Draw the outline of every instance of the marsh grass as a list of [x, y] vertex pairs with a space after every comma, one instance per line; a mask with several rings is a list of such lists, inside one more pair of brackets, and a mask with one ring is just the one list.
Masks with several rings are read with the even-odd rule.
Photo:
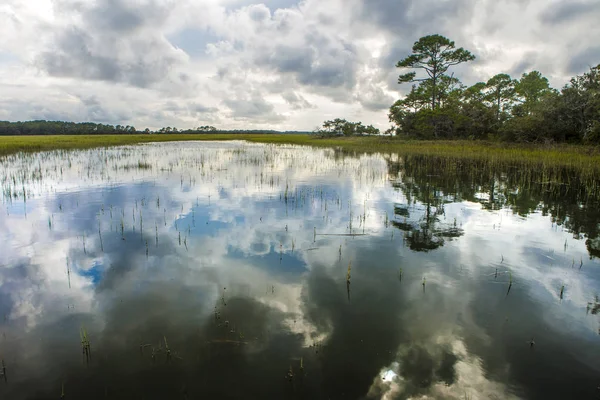
[[[155, 142], [218, 140], [246, 140], [251, 142], [300, 145], [337, 148], [344, 151], [375, 153], [373, 152], [390, 153], [419, 154], [464, 159], [476, 159], [497, 162], [515, 162], [529, 164], [543, 164], [549, 166], [573, 167], [596, 172], [600, 171], [600, 149], [596, 147], [577, 145], [522, 145], [493, 142], [453, 141], [426, 141], [406, 140], [387, 137], [352, 137], [320, 138], [303, 134], [214, 134], [192, 135], [180, 134], [158, 135], [147, 135], [80, 135], [8, 136], [0, 137], [0, 156], [21, 152], [31, 152], [61, 149], [84, 149]], [[153, 167], [142, 162], [134, 167], [144, 169]]]
[[91, 359], [91, 344], [88, 337], [87, 333], [84, 327], [82, 326], [80, 330], [80, 336], [82, 348], [82, 352], [85, 357], [86, 361], [87, 363], [88, 361], [88, 364]]
[[347, 271], [346, 280], [348, 284], [350, 283], [351, 275], [351, 264], [352, 266], [351, 260], [348, 265]]
[[100, 245], [101, 247], [101, 251], [104, 252], [103, 241], [102, 237], [101, 228], [100, 220], [98, 220], [98, 230]]
[[67, 256], [66, 260], [67, 274], [68, 279], [68, 283], [69, 289], [71, 288], [70, 273], [69, 259]]

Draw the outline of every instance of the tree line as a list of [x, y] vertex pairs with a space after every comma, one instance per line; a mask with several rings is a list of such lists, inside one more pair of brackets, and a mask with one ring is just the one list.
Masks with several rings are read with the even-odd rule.
[[525, 73], [518, 79], [514, 79], [507, 74], [498, 74], [485, 81], [467, 87], [449, 71], [451, 67], [474, 60], [475, 56], [463, 48], [456, 48], [454, 42], [440, 35], [430, 35], [417, 40], [412, 49], [412, 54], [397, 63], [397, 67], [409, 71], [399, 76], [398, 84], [412, 83], [410, 92], [391, 106], [389, 116], [393, 131], [399, 136], [423, 139], [493, 139], [518, 142], [559, 142], [600, 144], [600, 66], [590, 67], [589, 71], [574, 77], [560, 91], [551, 87], [547, 79], [538, 70]]
[[127, 125], [114, 125], [88, 122], [79, 123], [59, 121], [34, 120], [36, 121], [23, 121], [16, 122], [0, 121], [0, 135], [82, 135], [105, 134], [122, 134], [143, 133], [136, 130], [135, 127]]
[[364, 135], [376, 135], [380, 134], [380, 130], [372, 125], [365, 126], [360, 122], [351, 122], [344, 119], [337, 118], [333, 120], [328, 120], [323, 123], [321, 127], [317, 127], [312, 133], [322, 137], [327, 136], [341, 136]]
[[297, 131], [288, 131], [284, 132], [272, 130], [227, 130], [217, 129], [216, 127], [207, 125], [189, 129], [179, 129], [175, 127], [165, 127], [155, 130], [151, 130], [147, 128], [143, 130], [137, 130], [134, 126], [126, 125], [114, 125], [88, 122], [78, 123], [74, 122], [58, 121], [35, 120], [35, 121], [12, 122], [6, 121], [0, 121], [0, 135], [94, 135], [117, 134], [202, 134], [211, 133], [234, 134], [245, 134], [308, 133]]

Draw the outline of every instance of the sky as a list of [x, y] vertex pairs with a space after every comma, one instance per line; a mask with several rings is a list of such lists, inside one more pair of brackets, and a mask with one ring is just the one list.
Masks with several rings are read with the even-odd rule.
[[596, 0], [502, 0], [302, 0], [149, 0], [2, 0], [0, 10], [0, 120], [16, 121], [37, 119], [83, 121], [134, 126], [139, 129], [172, 126], [183, 129], [209, 124], [224, 129], [312, 130], [327, 119], [344, 118], [388, 129], [387, 109], [410, 87], [398, 85], [396, 62], [409, 54], [413, 43], [422, 36], [438, 32], [475, 54], [477, 60], [454, 68], [455, 75], [467, 85], [486, 80], [498, 73], [508, 73], [516, 79], [525, 71], [540, 70], [557, 89], [567, 83], [570, 77], [600, 63], [600, 3]]

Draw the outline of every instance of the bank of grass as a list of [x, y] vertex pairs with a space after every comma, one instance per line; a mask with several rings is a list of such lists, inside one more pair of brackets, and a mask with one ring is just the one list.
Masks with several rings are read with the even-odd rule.
[[347, 151], [366, 152], [393, 152], [407, 154], [419, 154], [457, 158], [489, 160], [495, 162], [509, 162], [542, 164], [548, 166], [580, 168], [589, 172], [600, 172], [600, 151], [597, 147], [570, 145], [535, 146], [488, 142], [460, 141], [425, 141], [407, 140], [385, 137], [350, 137], [318, 138], [310, 135], [292, 134], [218, 134], [119, 135], [68, 135], [46, 136], [0, 136], [0, 156], [21, 152], [31, 152], [58, 149], [83, 149], [153, 142], [201, 140], [246, 140], [252, 142], [302, 145], [340, 148]]

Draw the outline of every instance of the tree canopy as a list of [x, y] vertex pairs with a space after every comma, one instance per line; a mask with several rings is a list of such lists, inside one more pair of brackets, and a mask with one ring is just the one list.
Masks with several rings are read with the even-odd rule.
[[465, 86], [453, 75], [447, 75], [450, 66], [473, 60], [474, 56], [463, 48], [455, 49], [455, 43], [441, 35], [429, 35], [418, 40], [413, 47], [412, 53], [395, 66], [402, 68], [422, 69], [426, 73], [424, 77], [418, 77], [415, 71], [400, 75], [399, 83], [413, 82], [410, 91], [390, 107], [388, 116], [396, 135], [425, 139], [492, 139], [521, 142], [562, 142], [600, 144], [600, 65], [593, 67], [587, 72], [572, 78], [560, 91], [552, 88], [547, 78], [539, 71], [524, 72], [518, 80], [505, 73], [499, 73], [485, 81]]
[[414, 71], [403, 74], [399, 76], [398, 81], [400, 84], [408, 82], [428, 82], [430, 89], [429, 97], [431, 102], [431, 109], [435, 109], [438, 105], [437, 91], [440, 80], [446, 73], [450, 67], [462, 63], [469, 61], [474, 60], [475, 56], [468, 51], [462, 48], [455, 49], [455, 43], [447, 38], [437, 34], [421, 37], [412, 47], [412, 54], [397, 63], [397, 68], [409, 68], [422, 70], [426, 73], [427, 77], [417, 78], [417, 73]]
[[344, 119], [337, 118], [333, 120], [328, 120], [323, 123], [322, 126], [316, 128], [313, 133], [320, 136], [341, 136], [364, 135], [376, 135], [380, 134], [380, 130], [371, 125], [366, 126], [361, 123], [363, 122], [351, 122]]

